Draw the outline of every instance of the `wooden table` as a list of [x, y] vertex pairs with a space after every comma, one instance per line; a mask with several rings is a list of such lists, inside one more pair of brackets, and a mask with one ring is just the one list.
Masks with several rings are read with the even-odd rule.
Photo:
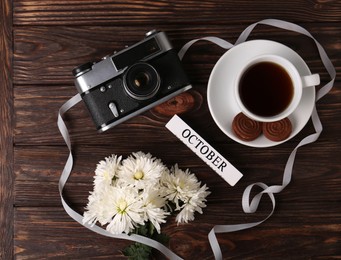
[[[72, 67], [88, 61], [93, 61], [142, 39], [145, 32], [155, 28], [166, 31], [177, 50], [190, 39], [211, 35], [221, 37], [231, 42], [235, 41], [246, 26], [261, 19], [275, 18], [297, 23], [310, 31], [325, 48], [337, 70], [341, 68], [341, 2], [337, 0], [323, 1], [265, 1], [198, 1], [184, 0], [154, 1], [105, 1], [1, 0], [0, 53], [1, 57], [0, 98], [1, 173], [0, 178], [0, 259], [122, 259], [121, 250], [131, 242], [102, 237], [87, 230], [72, 220], [63, 210], [58, 193], [58, 181], [68, 152], [56, 126], [58, 108], [77, 92], [73, 84]], [[126, 156], [135, 151], [150, 152], [169, 166], [178, 163], [181, 168], [190, 168], [202, 182], [207, 184], [211, 191], [203, 216], [197, 213], [195, 221], [184, 225], [177, 225], [172, 217], [161, 229], [171, 237], [169, 248], [185, 259], [213, 259], [207, 235], [215, 224], [235, 224], [261, 220], [271, 211], [271, 202], [265, 198], [256, 214], [244, 214], [241, 205], [242, 194], [247, 185], [259, 181], [270, 185], [281, 184], [284, 166], [290, 153], [302, 138], [314, 132], [311, 120], [296, 137], [281, 145], [263, 149], [247, 147], [233, 141], [223, 134], [215, 124], [209, 112], [206, 97], [207, 82], [212, 68], [225, 50], [207, 43], [199, 43], [190, 50], [183, 62], [194, 89], [160, 106], [130, 120], [103, 134], [98, 134], [82, 102], [66, 116], [76, 154], [75, 168], [65, 190], [68, 202], [81, 213], [86, 204], [88, 193], [92, 188], [93, 173], [97, 162], [112, 153]], [[337, 78], [333, 90], [316, 105], [325, 130], [317, 142], [299, 149], [291, 183], [284, 191], [276, 195], [277, 205], [274, 215], [260, 226], [240, 232], [217, 235], [225, 258], [248, 259], [329, 259], [341, 257], [341, 184], [340, 142], [341, 110], [340, 78]], [[244, 173], [244, 177], [235, 187], [231, 187], [170, 133], [164, 126], [174, 113], [178, 114]], [[312, 41], [304, 36], [267, 26], [258, 26], [249, 39], [269, 39], [283, 43], [298, 52], [306, 61], [313, 72], [321, 74], [322, 84], [329, 80]]]

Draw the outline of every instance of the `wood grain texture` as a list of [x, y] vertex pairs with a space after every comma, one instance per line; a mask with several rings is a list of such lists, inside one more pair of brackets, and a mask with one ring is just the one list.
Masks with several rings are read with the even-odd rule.
[[[14, 2], [14, 24], [19, 25], [38, 25], [42, 24], [57, 25], [68, 25], [72, 24], [83, 25], [89, 25], [98, 24], [103, 25], [114, 24], [120, 26], [142, 24], [176, 24], [180, 25], [191, 24], [217, 24], [240, 23], [241, 18], [248, 23], [270, 17], [290, 20], [296, 22], [312, 22], [317, 21], [335, 22], [340, 21], [341, 14], [340, 9], [341, 5], [339, 1], [335, 0], [325, 1], [310, 1], [306, 0], [302, 1], [289, 0], [284, 2], [263, 0], [259, 1], [220, 1], [204, 0], [199, 2], [190, 0], [163, 1], [148, 1], [134, 0], [129, 2], [116, 0], [94, 1], [69, 1], [65, 0], [56, 2], [52, 0], [44, 1], [30, 1], [22, 0]], [[246, 13], [249, 15], [241, 15]]]
[[[184, 26], [180, 28], [171, 25], [157, 26], [131, 26], [123, 28], [114, 26], [78, 27], [74, 26], [66, 27], [56, 27], [52, 30], [46, 26], [22, 27], [16, 28], [14, 32], [15, 41], [14, 46], [14, 84], [21, 84], [48, 85], [54, 86], [58, 84], [73, 85], [73, 77], [71, 72], [74, 67], [90, 61], [97, 61], [116, 50], [122, 50], [124, 46], [133, 44], [143, 39], [144, 33], [155, 27], [166, 31], [174, 46], [178, 50], [189, 40], [206, 36], [216, 36], [221, 37], [233, 43], [242, 31], [247, 27], [248, 23], [244, 22], [242, 25], [192, 26]], [[306, 61], [313, 72], [319, 71], [323, 81], [328, 79], [322, 63], [317, 59], [318, 55], [314, 43], [306, 37], [267, 26], [258, 26], [249, 39], [268, 39], [280, 42], [290, 47], [299, 53]], [[193, 84], [199, 84], [206, 83], [211, 70], [225, 50], [206, 42], [200, 42], [193, 47], [184, 58], [184, 66]], [[339, 26], [333, 26], [329, 24], [324, 24], [324, 31], [320, 30], [320, 24], [301, 24], [320, 40], [322, 45], [330, 51], [328, 53], [337, 70], [341, 70], [341, 61], [335, 58], [337, 53], [341, 52], [341, 30]]]
[[[243, 153], [241, 154], [239, 145], [228, 145], [220, 146], [220, 151], [239, 169], [245, 174], [238, 186], [231, 189], [219, 176], [188, 149], [180, 143], [172, 142], [162, 142], [158, 144], [140, 145], [142, 151], [156, 151], [153, 155], [159, 158], [170, 167], [176, 163], [183, 169], [190, 168], [201, 181], [206, 183], [212, 192], [209, 202], [217, 206], [221, 203], [226, 204], [239, 201], [245, 188], [249, 184], [259, 181], [269, 184], [280, 184], [285, 162], [291, 151], [290, 147], [268, 150], [258, 151], [256, 155], [253, 149], [243, 149]], [[27, 207], [31, 205], [39, 206], [60, 205], [60, 201], [57, 184], [60, 173], [67, 157], [67, 148], [58, 146], [45, 146], [25, 147], [20, 146], [15, 148], [15, 166], [14, 170], [16, 182], [15, 189], [15, 205]], [[323, 156], [319, 156], [319, 162], [311, 162], [311, 157], [316, 155], [318, 147], [313, 147], [300, 156], [298, 161], [295, 165], [294, 175], [296, 180], [286, 189], [285, 194], [281, 200], [286, 202], [299, 201], [322, 203], [326, 201], [337, 204], [339, 199], [336, 195], [338, 191], [341, 178], [338, 174], [341, 170], [338, 162], [331, 162], [327, 160], [337, 152], [337, 145], [323, 143], [323, 147], [329, 147], [323, 150]], [[115, 147], [107, 146], [79, 146], [75, 149], [76, 159], [72, 175], [65, 189], [70, 201], [77, 205], [85, 206], [90, 189], [92, 190], [94, 172], [97, 162], [114, 153], [127, 156], [137, 147], [133, 145]], [[260, 163], [268, 159], [271, 153], [271, 159], [277, 162], [272, 164]], [[235, 209], [239, 211], [240, 203], [234, 203]], [[160, 146], [166, 146], [167, 150], [160, 150]], [[316, 189], [315, 183], [319, 183], [320, 189]], [[38, 194], [44, 194], [43, 198]], [[327, 180], [324, 176], [329, 175]], [[180, 150], [182, 156], [178, 155]], [[305, 189], [300, 189], [303, 185]]]
[[11, 72], [12, 64], [12, 10], [11, 1], [5, 1], [0, 2], [0, 238], [0, 259], [11, 259], [13, 256], [13, 184], [13, 143], [12, 139], [13, 131], [12, 125], [13, 105], [12, 70]]
[[[340, 248], [336, 249], [340, 241], [341, 224], [335, 224], [322, 221], [326, 209], [331, 210], [322, 206], [317, 214], [316, 209], [304, 211], [305, 214], [313, 214], [315, 218], [296, 219], [296, 211], [285, 208], [286, 212], [285, 217], [280, 215], [281, 211], [273, 217], [271, 223], [265, 223], [262, 227], [230, 234], [227, 236], [217, 235], [223, 252], [230, 259], [263, 258], [266, 250], [266, 256], [272, 259], [306, 259], [312, 256], [317, 259], [330, 258], [341, 253]], [[18, 259], [37, 259], [46, 258], [59, 259], [63, 258], [72, 259], [81, 259], [85, 257], [89, 259], [123, 259], [119, 249], [129, 245], [127, 241], [116, 239], [110, 239], [94, 234], [71, 220], [61, 208], [21, 207], [16, 209], [15, 216], [16, 225], [15, 240], [15, 253]], [[171, 237], [170, 248], [184, 259], [193, 259], [193, 254], [201, 259], [212, 259], [212, 255], [208, 241], [207, 234], [213, 226], [226, 218], [231, 223], [240, 223], [240, 216], [233, 211], [229, 212], [228, 216], [220, 216], [221, 211], [213, 211], [208, 209], [205, 216], [211, 216], [208, 223], [206, 217], [198, 216], [195, 222], [189, 225], [175, 225], [174, 218], [170, 218], [162, 231]], [[341, 219], [340, 213], [334, 210], [329, 214], [335, 219]], [[257, 217], [253, 216], [242, 219], [246, 221], [257, 221]], [[265, 217], [261, 214], [257, 215], [259, 219]], [[219, 213], [219, 218], [214, 215]], [[320, 249], [323, 244], [323, 250]]]
[[[115, 27], [73, 28], [58, 28], [52, 32], [48, 27], [40, 27], [36, 29], [16, 31], [15, 58], [14, 65], [16, 86], [15, 91], [15, 143], [63, 144], [56, 126], [56, 112], [67, 99], [76, 93], [75, 87], [71, 85], [59, 85], [63, 83], [72, 84], [71, 69], [78, 64], [101, 57], [115, 49], [121, 49], [125, 42], [131, 43], [140, 38], [140, 32], [132, 27], [127, 31], [123, 32]], [[95, 133], [93, 124], [83, 104], [79, 104], [76, 109], [72, 110], [67, 117], [74, 141], [88, 144], [126, 142], [132, 137], [149, 143], [155, 140], [169, 140], [169, 133], [163, 126], [175, 112], [181, 112], [205, 136], [211, 137], [213, 142], [227, 142], [226, 138], [215, 125], [208, 112], [206, 98], [206, 85], [210, 72], [218, 58], [223, 53], [220, 49], [213, 47], [208, 54], [204, 54], [208, 45], [200, 44], [192, 49], [185, 58], [184, 63], [189, 75], [193, 82], [194, 89], [117, 127], [112, 131], [99, 136]], [[270, 34], [272, 39], [280, 41], [292, 47], [304, 57], [315, 72], [321, 71], [323, 83], [328, 79], [321, 63], [316, 61], [317, 57], [316, 50], [309, 40], [304, 37], [299, 37], [289, 34], [292, 39], [281, 31], [262, 27], [255, 32], [254, 38], [260, 38]], [[323, 121], [327, 121], [326, 130], [338, 135], [339, 129], [328, 119], [335, 118], [340, 118], [340, 91], [337, 84], [328, 97], [328, 106], [321, 104], [319, 108]], [[319, 36], [322, 40], [321, 42], [331, 50], [329, 54], [338, 69], [340, 60], [335, 58], [340, 51], [339, 27], [328, 26]], [[196, 26], [195, 31], [185, 27], [181, 30], [172, 29], [170, 35], [174, 39], [177, 46], [181, 46], [181, 41], [201, 36], [207, 31], [207, 35], [213, 35], [218, 36], [223, 27], [208, 28]], [[232, 40], [243, 28], [243, 26], [231, 27]], [[309, 25], [307, 27], [318, 34], [319, 24]], [[107, 35], [111, 37], [108, 42], [103, 43], [97, 40]], [[145, 139], [144, 136], [153, 133], [154, 138]], [[70, 43], [77, 42], [76, 46], [70, 48]], [[80, 55], [74, 58], [70, 59], [70, 55]], [[186, 30], [192, 32], [188, 35], [184, 34]], [[120, 42], [115, 41], [117, 33]], [[77, 50], [78, 42], [83, 43]], [[208, 118], [204, 122], [199, 118]], [[111, 46], [113, 41], [118, 46]]]
[[[276, 18], [298, 23], [312, 33], [325, 48], [337, 70], [341, 71], [341, 2], [336, 0], [236, 1], [206, 0], [202, 1], [180, 0], [161, 1], [75, 0], [16, 0], [12, 2], [6, 0], [1, 3], [1, 59], [0, 132], [1, 136], [0, 215], [0, 259], [125, 259], [120, 251], [131, 242], [99, 236], [76, 223], [63, 211], [58, 192], [58, 179], [69, 154], [56, 126], [57, 111], [64, 102], [77, 93], [71, 72], [72, 68], [85, 62], [98, 60], [104, 56], [142, 39], [145, 32], [155, 28], [166, 31], [175, 48], [179, 49], [189, 40], [205, 36], [221, 37], [233, 43], [249, 24], [265, 18]], [[172, 216], [162, 227], [163, 232], [171, 236], [169, 247], [185, 259], [214, 259], [206, 236], [215, 224], [234, 224], [260, 221], [271, 211], [271, 201], [265, 197], [256, 214], [244, 214], [240, 201], [244, 190], [249, 184], [260, 181], [270, 185], [282, 184], [284, 166], [290, 153], [300, 140], [314, 131], [310, 121], [296, 137], [282, 145], [263, 149], [243, 146], [226, 137], [215, 124], [209, 112], [206, 97], [208, 79], [214, 65], [225, 50], [204, 42], [197, 42], [185, 56], [183, 64], [193, 86], [191, 90], [117, 126], [108, 132], [97, 134], [88, 112], [82, 102], [66, 114], [65, 119], [70, 131], [75, 157], [75, 166], [64, 191], [65, 198], [75, 210], [82, 213], [92, 186], [94, 170], [98, 161], [113, 153], [125, 156], [138, 150], [152, 153], [170, 167], [176, 163], [183, 169], [189, 168], [211, 191], [204, 214], [197, 214], [194, 222], [177, 226]], [[224, 259], [337, 259], [341, 257], [341, 174], [340, 150], [341, 146], [341, 81], [339, 76], [332, 91], [318, 103], [317, 107], [324, 129], [318, 141], [298, 151], [291, 184], [282, 192], [275, 195], [277, 204], [274, 215], [260, 226], [239, 232], [217, 235], [222, 248]], [[180, 113], [181, 117], [241, 171], [245, 175], [234, 188], [226, 183], [163, 126], [174, 113]], [[267, 26], [257, 26], [249, 39], [269, 39], [283, 43], [300, 54], [312, 71], [321, 75], [322, 83], [326, 83], [329, 78], [319, 58], [313, 42], [307, 37]]]
[[[124, 144], [132, 140], [141, 144], [144, 143], [174, 140], [173, 136], [169, 135], [169, 132], [164, 126], [174, 113], [174, 108], [177, 107], [177, 111], [181, 112], [184, 119], [204, 137], [213, 142], [233, 143], [225, 136], [215, 124], [209, 112], [206, 97], [206, 85], [196, 85], [194, 88], [186, 93], [132, 119], [127, 121], [100, 135], [96, 133], [95, 127], [83, 102], [79, 104], [67, 114], [65, 119], [71, 132], [72, 141], [82, 144], [96, 144], [100, 143], [104, 145], [117, 143], [118, 142]], [[16, 144], [64, 144], [56, 125], [57, 112], [61, 105], [76, 93], [75, 86], [69, 86], [40, 87], [30, 86], [17, 86], [14, 91], [15, 121], [14, 136]], [[340, 82], [336, 82], [335, 87], [325, 99], [318, 103], [318, 107], [321, 119], [325, 126], [325, 131], [336, 138], [340, 138], [340, 132], [338, 126], [333, 122], [340, 120], [341, 113]], [[307, 127], [301, 132], [306, 135], [312, 131], [312, 125], [307, 123]], [[151, 138], [142, 138], [146, 135]]]

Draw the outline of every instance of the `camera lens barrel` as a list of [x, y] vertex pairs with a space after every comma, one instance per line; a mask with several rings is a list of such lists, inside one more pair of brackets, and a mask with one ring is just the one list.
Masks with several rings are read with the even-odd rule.
[[125, 89], [128, 95], [133, 98], [137, 100], [145, 100], [155, 96], [160, 86], [160, 79], [159, 75], [153, 66], [147, 63], [140, 62], [133, 65], [125, 72], [123, 80]]

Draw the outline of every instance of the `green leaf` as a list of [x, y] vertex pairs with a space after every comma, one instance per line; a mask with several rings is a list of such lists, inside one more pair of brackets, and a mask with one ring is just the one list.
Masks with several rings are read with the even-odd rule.
[[148, 237], [148, 231], [147, 222], [145, 225], [141, 225], [137, 228], [136, 229], [135, 233], [140, 235]]
[[123, 254], [129, 258], [127, 259], [134, 260], [146, 260], [150, 259], [150, 257], [152, 250], [150, 247], [140, 243], [136, 243], [127, 247], [123, 250]]
[[155, 228], [153, 224], [149, 221], [144, 224], [145, 225], [140, 225], [136, 228], [134, 233], [137, 234], [147, 237], [152, 237], [154, 234], [156, 229]]
[[156, 229], [155, 229], [154, 225], [150, 222], [148, 221], [147, 225], [148, 223], [149, 225], [149, 236], [152, 237], [153, 236]]
[[161, 243], [166, 246], [167, 246], [168, 242], [169, 244], [170, 237], [166, 235], [161, 233], [162, 234], [155, 234], [153, 237], [153, 239]]
[[[152, 259], [152, 253], [153, 249], [150, 247], [146, 245], [139, 243], [135, 243], [125, 248], [122, 252], [124, 255], [128, 257], [128, 259], [133, 260], [143, 260]], [[155, 228], [153, 224], [149, 221], [144, 225], [140, 225], [136, 228], [135, 229], [133, 233], [143, 236], [151, 238], [167, 246], [167, 245], [169, 241], [169, 237], [166, 235], [157, 233]]]

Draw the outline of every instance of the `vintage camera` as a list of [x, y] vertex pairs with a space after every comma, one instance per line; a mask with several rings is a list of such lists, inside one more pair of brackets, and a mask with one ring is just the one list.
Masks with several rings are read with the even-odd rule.
[[91, 115], [98, 131], [102, 132], [155, 106], [191, 88], [189, 81], [183, 69], [178, 56], [164, 32], [159, 32], [154, 30], [147, 33], [145, 39], [123, 50], [112, 55], [107, 56], [97, 63], [93, 62], [87, 63], [77, 67], [72, 71], [75, 78], [75, 84]]

